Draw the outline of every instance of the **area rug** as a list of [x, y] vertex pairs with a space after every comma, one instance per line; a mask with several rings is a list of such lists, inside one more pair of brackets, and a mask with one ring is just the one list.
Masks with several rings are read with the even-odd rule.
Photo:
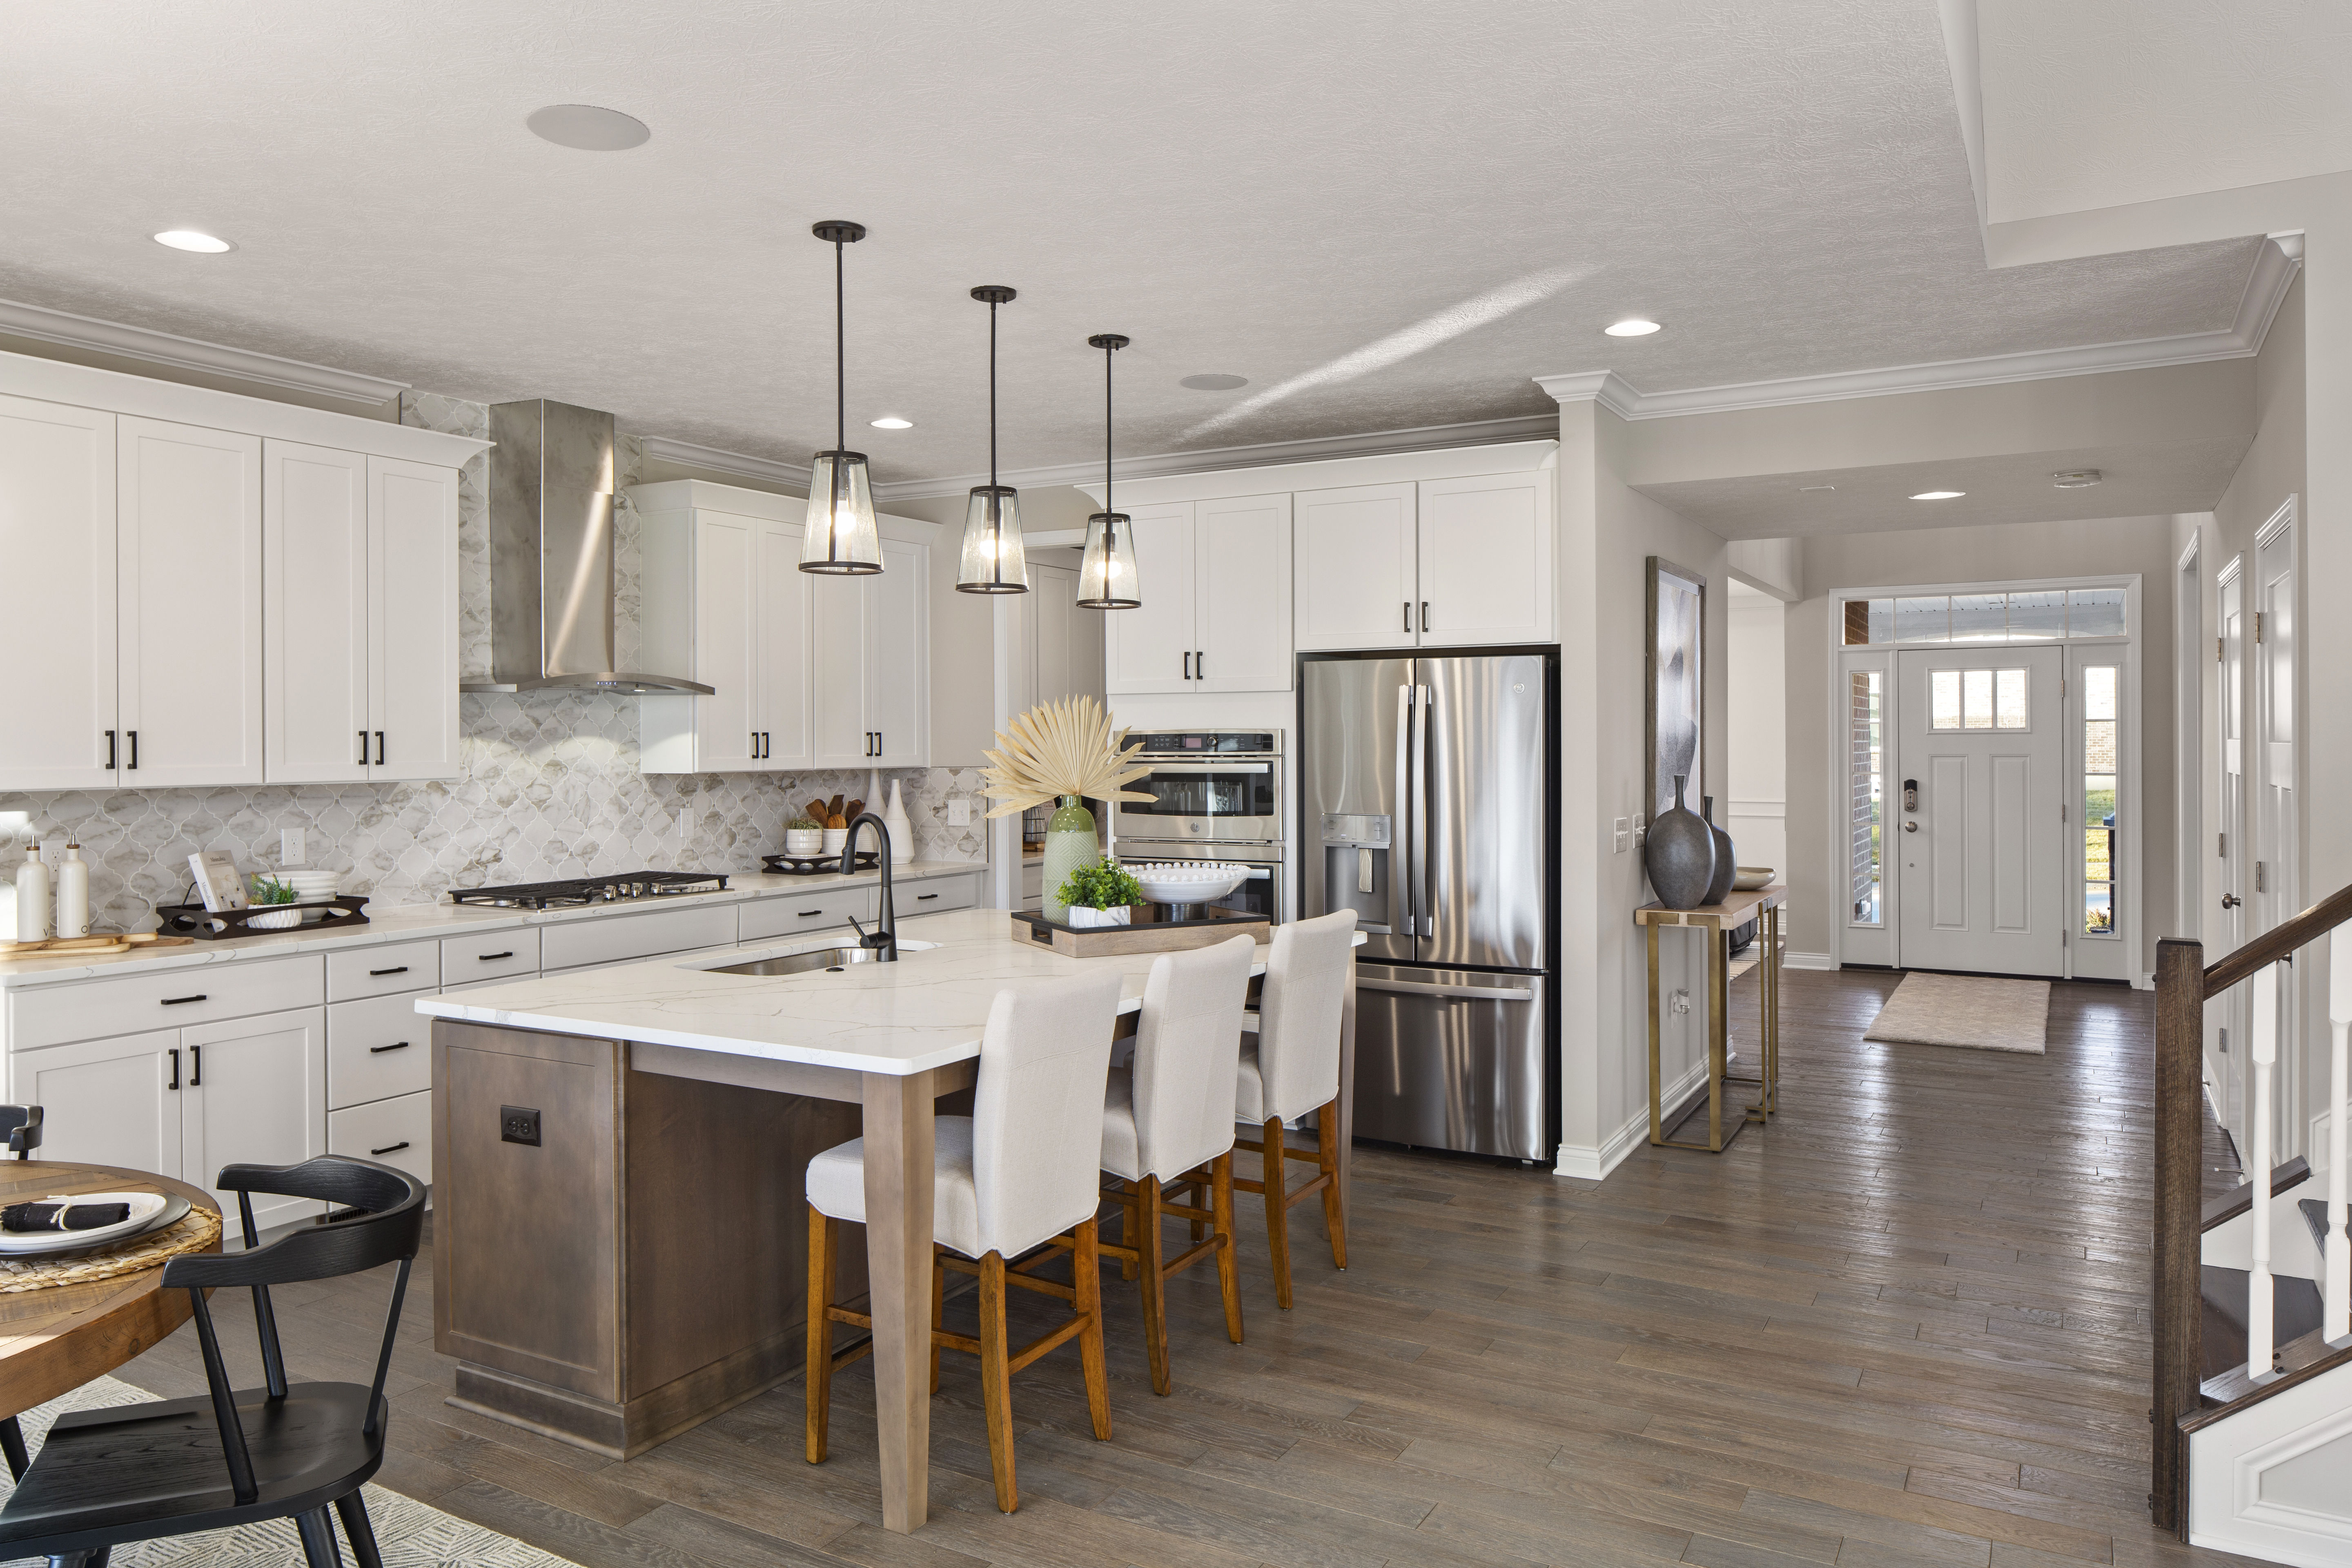
[[2047, 981], [1921, 973], [1907, 973], [1863, 1037], [1877, 1042], [1958, 1047], [2032, 1054], [2045, 1053], [2050, 986]]
[[[386, 1568], [573, 1568], [569, 1563], [513, 1539], [372, 1484], [364, 1489], [365, 1502]], [[226, 1531], [161, 1539], [113, 1549], [110, 1568], [300, 1568], [305, 1560], [291, 1521], [268, 1521]], [[28, 1449], [37, 1455], [52, 1420], [62, 1412], [151, 1402], [156, 1397], [118, 1380], [102, 1377], [19, 1417]], [[0, 1466], [0, 1498], [13, 1489], [5, 1468]], [[338, 1522], [337, 1538], [345, 1563], [352, 1562]], [[5, 1568], [43, 1564], [42, 1558], [10, 1561]]]

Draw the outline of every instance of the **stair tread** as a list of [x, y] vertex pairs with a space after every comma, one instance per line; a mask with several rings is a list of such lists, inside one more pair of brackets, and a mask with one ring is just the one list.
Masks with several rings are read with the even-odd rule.
[[2226, 1373], [2207, 1377], [2200, 1386], [2203, 1403], [2209, 1412], [2221, 1410], [2255, 1394], [2265, 1394], [2352, 1361], [2352, 1345], [2331, 1348], [2316, 1327], [2277, 1346], [2276, 1358], [2281, 1378], [2260, 1385], [2249, 1379], [2243, 1361]]
[[[2249, 1182], [2203, 1205], [2200, 1229], [2209, 1230], [2251, 1210], [2253, 1184]], [[2274, 1197], [2309, 1180], [2311, 1172], [2307, 1160], [2302, 1156], [2296, 1156], [2273, 1168], [2270, 1183], [2271, 1194]]]
[[[2208, 1265], [2200, 1267], [2201, 1329], [2201, 1371], [2208, 1380], [2225, 1377], [2233, 1370], [2242, 1377], [2248, 1352], [2249, 1271]], [[2322, 1299], [2316, 1283], [2296, 1276], [2274, 1275], [2273, 1279], [2273, 1344], [2282, 1346], [2315, 1332], [2322, 1322]]]

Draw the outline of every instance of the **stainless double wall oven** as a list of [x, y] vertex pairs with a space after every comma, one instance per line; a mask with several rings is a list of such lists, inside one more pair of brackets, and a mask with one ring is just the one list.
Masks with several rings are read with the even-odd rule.
[[1124, 859], [1138, 861], [1199, 859], [1248, 865], [1252, 877], [1223, 901], [1224, 907], [1247, 910], [1278, 921], [1284, 918], [1284, 816], [1282, 731], [1266, 730], [1133, 731], [1129, 741], [1142, 742], [1135, 759], [1150, 770], [1124, 787], [1150, 795], [1149, 802], [1116, 802], [1111, 805], [1111, 835], [1116, 852]]

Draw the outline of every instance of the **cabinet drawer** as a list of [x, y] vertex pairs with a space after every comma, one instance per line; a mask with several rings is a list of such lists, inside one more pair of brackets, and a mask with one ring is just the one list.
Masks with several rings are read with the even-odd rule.
[[404, 992], [437, 989], [440, 982], [440, 948], [435, 942], [424, 941], [332, 952], [326, 955], [327, 1001], [333, 1003]]
[[871, 926], [877, 914], [877, 892], [871, 887], [835, 888], [804, 897], [775, 897], [740, 905], [740, 939], [748, 943], [847, 925], [853, 917]]
[[308, 956], [256, 962], [201, 965], [66, 985], [18, 989], [10, 994], [10, 1044], [20, 1049], [317, 1005], [324, 1000], [323, 960]]
[[451, 986], [482, 980], [534, 974], [541, 965], [540, 932], [532, 928], [510, 930], [444, 939], [440, 943], [442, 984]]
[[398, 1167], [429, 1184], [432, 1179], [432, 1095], [430, 1089], [329, 1112], [327, 1120], [328, 1152]]
[[738, 939], [737, 906], [732, 902], [609, 918], [575, 921], [551, 926], [541, 931], [541, 967], [549, 972], [593, 964], [604, 964], [712, 946], [733, 945]]
[[417, 996], [433, 993], [411, 993], [332, 1004], [327, 1008], [328, 1105], [332, 1110], [431, 1089], [430, 1019], [414, 1010]]
[[900, 917], [936, 913], [973, 907], [979, 903], [979, 878], [972, 876], [958, 876], [911, 884], [895, 890], [896, 912]]

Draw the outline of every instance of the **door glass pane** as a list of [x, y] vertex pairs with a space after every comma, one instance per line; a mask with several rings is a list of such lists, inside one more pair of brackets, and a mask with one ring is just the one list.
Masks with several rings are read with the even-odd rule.
[[2118, 864], [2116, 846], [2120, 772], [2120, 722], [2117, 705], [2118, 667], [2089, 666], [2082, 669], [2084, 696], [2082, 740], [2084, 769], [2081, 805], [2084, 837], [2084, 933], [2114, 936]]
[[1955, 670], [1937, 670], [1929, 672], [1930, 728], [1936, 730], [1956, 730], [1961, 727], [1961, 672]]
[[2054, 640], [2065, 635], [2066, 594], [2062, 590], [2013, 593], [2007, 595], [2009, 637], [2011, 641]]
[[1882, 675], [1875, 671], [1851, 673], [1849, 695], [1851, 920], [1856, 924], [1875, 926], [1882, 923], [1880, 864], [1883, 785]]
[[1899, 642], [1945, 642], [1949, 640], [1949, 600], [1946, 595], [1895, 599], [1895, 640]]
[[2116, 719], [2116, 667], [2094, 667], [2084, 668], [2085, 715], [2088, 720], [2111, 721]]
[[2067, 590], [2068, 610], [2066, 635], [2072, 637], [2125, 635], [2125, 590], [2118, 586]]
[[1993, 725], [1992, 670], [1988, 669], [1972, 669], [1962, 672], [1962, 725], [1968, 729], [1990, 729]]
[[2027, 671], [2021, 668], [1995, 671], [1996, 691], [1996, 728], [2007, 730], [2021, 730], [2029, 728], [2028, 692]]
[[2005, 595], [1996, 594], [1954, 595], [1950, 602], [1950, 636], [1953, 642], [2001, 642], [2007, 639]]

